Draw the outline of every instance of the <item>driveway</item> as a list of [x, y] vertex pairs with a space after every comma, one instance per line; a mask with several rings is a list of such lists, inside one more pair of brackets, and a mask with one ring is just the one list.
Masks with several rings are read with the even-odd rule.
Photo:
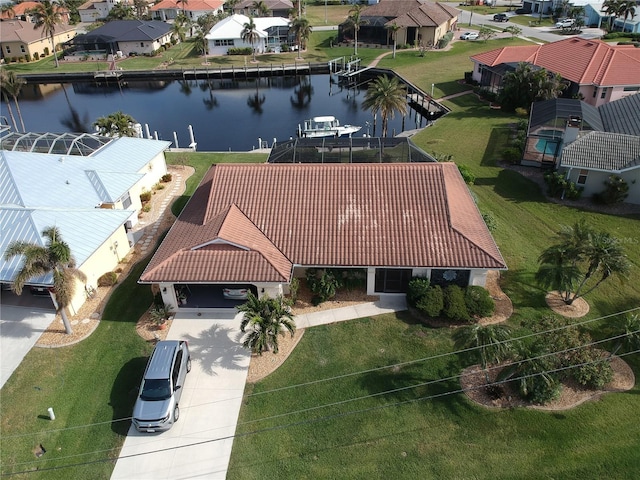
[[172, 340], [188, 339], [192, 361], [192, 370], [187, 376], [180, 404], [180, 419], [169, 431], [156, 434], [141, 434], [131, 427], [111, 476], [111, 480], [175, 479], [196, 478], [209, 479], [225, 479], [230, 458], [237, 421], [242, 401], [250, 359], [249, 351], [243, 348], [240, 341], [240, 323], [242, 315], [230, 309], [227, 313], [205, 314], [199, 318], [196, 314], [179, 314], [173, 321], [167, 339]]
[[2, 387], [22, 361], [25, 356], [35, 344], [41, 335], [55, 318], [55, 312], [51, 304], [51, 300], [48, 300], [49, 309], [46, 308], [46, 300], [41, 307], [10, 305], [5, 303], [9, 296], [14, 295], [3, 290], [0, 308], [0, 388]]

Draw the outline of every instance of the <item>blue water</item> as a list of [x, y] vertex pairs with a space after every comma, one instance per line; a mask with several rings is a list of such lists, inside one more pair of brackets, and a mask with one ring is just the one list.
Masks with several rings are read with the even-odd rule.
[[[377, 119], [377, 131], [373, 130], [374, 119], [371, 113], [360, 108], [366, 90], [344, 89], [330, 81], [330, 75], [296, 76], [241, 80], [146, 81], [138, 82], [131, 81], [119, 87], [112, 79], [110, 86], [98, 85], [93, 82], [61, 85], [25, 85], [19, 102], [27, 132], [64, 132], [93, 131], [92, 123], [98, 118], [119, 111], [129, 114], [143, 126], [147, 124], [152, 135], [157, 131], [158, 138], [173, 142], [176, 131], [179, 147], [187, 147], [190, 141], [187, 125], [192, 125], [198, 151], [246, 151], [259, 146], [258, 137], [270, 144], [275, 140], [283, 141], [295, 136], [298, 124], [313, 116], [334, 115], [344, 124], [362, 125], [362, 129], [356, 136], [366, 135], [368, 122], [370, 135], [380, 135], [380, 118]], [[412, 110], [404, 120], [404, 130], [426, 126], [426, 122]], [[389, 124], [389, 135], [403, 131], [403, 118], [397, 115]], [[7, 116], [6, 107], [3, 103], [1, 114]]]
[[539, 152], [548, 155], [555, 155], [557, 150], [558, 141], [549, 140], [545, 139], [539, 139], [535, 145], [535, 149]]

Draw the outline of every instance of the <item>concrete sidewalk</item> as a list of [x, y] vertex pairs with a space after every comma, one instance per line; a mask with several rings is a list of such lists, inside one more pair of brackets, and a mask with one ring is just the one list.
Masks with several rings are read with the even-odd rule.
[[[187, 377], [180, 406], [181, 412], [180, 419], [169, 431], [157, 434], [141, 434], [131, 427], [111, 477], [112, 480], [173, 479], [203, 478], [225, 480], [230, 459], [239, 414], [242, 404], [250, 358], [249, 352], [241, 346], [242, 334], [239, 329], [242, 315], [233, 310], [226, 310], [216, 313], [180, 314], [174, 319], [167, 339], [188, 339], [193, 368]], [[378, 315], [406, 309], [405, 295], [381, 295], [379, 301], [296, 316], [295, 320], [297, 328], [305, 328], [364, 317]]]

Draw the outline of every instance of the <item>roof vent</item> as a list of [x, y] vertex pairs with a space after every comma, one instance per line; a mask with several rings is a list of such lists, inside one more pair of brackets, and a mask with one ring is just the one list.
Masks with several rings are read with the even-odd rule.
[[59, 162], [62, 163], [63, 163], [65, 159], [64, 158], [62, 155], [59, 159]]

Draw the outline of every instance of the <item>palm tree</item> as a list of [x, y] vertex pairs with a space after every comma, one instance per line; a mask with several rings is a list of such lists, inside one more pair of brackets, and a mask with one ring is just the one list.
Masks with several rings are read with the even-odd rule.
[[306, 49], [306, 42], [309, 38], [312, 32], [312, 28], [307, 18], [305, 17], [296, 17], [291, 24], [290, 30], [295, 34], [298, 47], [298, 53], [297, 58], [300, 59], [300, 54], [302, 49]]
[[109, 12], [107, 16], [107, 21], [120, 20], [131, 20], [136, 18], [135, 11], [133, 7], [129, 5], [122, 3], [116, 3], [113, 7]]
[[255, 14], [259, 17], [265, 17], [269, 16], [270, 12], [269, 8], [263, 0], [256, 0], [255, 2], [254, 0], [252, 7]]
[[636, 2], [632, 0], [621, 1], [620, 3], [618, 12], [620, 16], [622, 16], [624, 20], [623, 22], [622, 31], [623, 33], [625, 30], [628, 17], [629, 18], [633, 18], [636, 13]]
[[185, 7], [188, 3], [188, 0], [176, 0], [176, 4], [182, 4], [182, 15], [186, 17], [185, 8]]
[[391, 33], [393, 41], [393, 53], [392, 58], [396, 59], [397, 38], [397, 33], [402, 27], [398, 26], [394, 21], [394, 23], [386, 27]]
[[207, 32], [200, 29], [198, 29], [194, 38], [194, 45], [196, 49], [204, 55], [205, 60], [205, 64], [209, 63], [207, 58], [208, 52], [208, 40], [206, 37]]
[[23, 132], [26, 132], [18, 101], [18, 97], [22, 88], [22, 86], [26, 84], [25, 80], [17, 76], [14, 71], [7, 71], [3, 68], [0, 72], [0, 88], [5, 98], [8, 110], [16, 131], [18, 131], [17, 125], [10, 105], [8, 99], [9, 95], [13, 99], [18, 115]]
[[[563, 301], [570, 306], [575, 300], [591, 292], [607, 279], [614, 275], [625, 278], [629, 271], [630, 267], [627, 257], [618, 240], [607, 232], [598, 232], [587, 226], [583, 219], [572, 227], [565, 227], [556, 235], [559, 241], [542, 252], [538, 260], [541, 265], [535, 277], [541, 285], [546, 288], [550, 287], [560, 291]], [[587, 282], [599, 275], [597, 281], [583, 293], [583, 289]]]
[[188, 18], [184, 14], [179, 14], [176, 18], [171, 28], [172, 36], [179, 40], [180, 42], [184, 42], [186, 38], [186, 29], [190, 22]]
[[243, 41], [251, 44], [252, 48], [253, 58], [253, 62], [256, 63], [256, 54], [254, 44], [259, 40], [260, 36], [257, 30], [257, 28], [254, 22], [253, 17], [249, 17], [249, 22], [247, 22], [243, 25], [243, 29], [241, 33], [241, 37]]
[[370, 83], [362, 105], [367, 110], [371, 110], [374, 115], [380, 112], [382, 120], [382, 138], [387, 135], [388, 118], [394, 118], [396, 111], [405, 116], [408, 111], [407, 94], [406, 89], [400, 82], [397, 77], [391, 77], [384, 75], [377, 78]]
[[357, 50], [358, 44], [358, 33], [361, 26], [366, 23], [361, 16], [364, 5], [358, 4], [352, 7], [349, 11], [347, 19], [347, 24], [351, 26], [354, 30], [354, 38], [355, 42], [354, 47], [354, 56], [358, 54]]
[[640, 314], [636, 313], [634, 314], [628, 314], [620, 319], [618, 321], [616, 326], [623, 332], [622, 335], [615, 343], [610, 356], [612, 356], [622, 349], [623, 351], [630, 352], [640, 350]]
[[613, 21], [617, 18], [620, 8], [621, 0], [605, 0], [602, 6], [602, 10], [608, 17], [608, 31], [612, 31]]
[[509, 342], [511, 334], [510, 328], [506, 325], [497, 324], [484, 326], [479, 324], [475, 324], [458, 329], [454, 334], [455, 347], [460, 350], [473, 349], [472, 354], [480, 360], [480, 364], [484, 372], [486, 382], [489, 383], [488, 366], [491, 364], [498, 364], [510, 357], [513, 351], [512, 344]]
[[59, 67], [58, 59], [56, 54], [55, 41], [55, 37], [56, 27], [62, 23], [62, 8], [56, 1], [44, 0], [31, 10], [31, 12], [35, 18], [34, 29], [42, 29], [43, 33], [50, 38], [52, 48], [52, 52], [54, 56], [56, 69]]
[[19, 255], [23, 255], [23, 265], [13, 280], [12, 288], [16, 294], [20, 295], [26, 282], [32, 278], [51, 273], [53, 274], [53, 290], [52, 295], [56, 304], [57, 312], [61, 314], [66, 333], [71, 335], [72, 331], [66, 312], [66, 308], [71, 302], [75, 292], [75, 279], [86, 280], [85, 275], [75, 268], [75, 262], [68, 244], [62, 240], [59, 230], [55, 227], [48, 227], [41, 233], [47, 240], [44, 247], [39, 244], [21, 241], [13, 241], [7, 248], [4, 256], [5, 262]]
[[109, 136], [120, 137], [136, 137], [136, 131], [133, 126], [136, 122], [133, 117], [120, 111], [118, 111], [107, 116], [101, 117], [94, 122], [94, 126], [98, 127], [100, 134]]
[[236, 308], [244, 314], [241, 324], [241, 330], [244, 334], [249, 326], [249, 331], [243, 342], [243, 347], [251, 349], [252, 353], [261, 355], [265, 351], [272, 350], [274, 354], [278, 352], [278, 337], [285, 334], [285, 329], [293, 336], [295, 329], [295, 324], [288, 305], [284, 301], [281, 295], [273, 299], [266, 295], [260, 298], [249, 292], [247, 302]]

